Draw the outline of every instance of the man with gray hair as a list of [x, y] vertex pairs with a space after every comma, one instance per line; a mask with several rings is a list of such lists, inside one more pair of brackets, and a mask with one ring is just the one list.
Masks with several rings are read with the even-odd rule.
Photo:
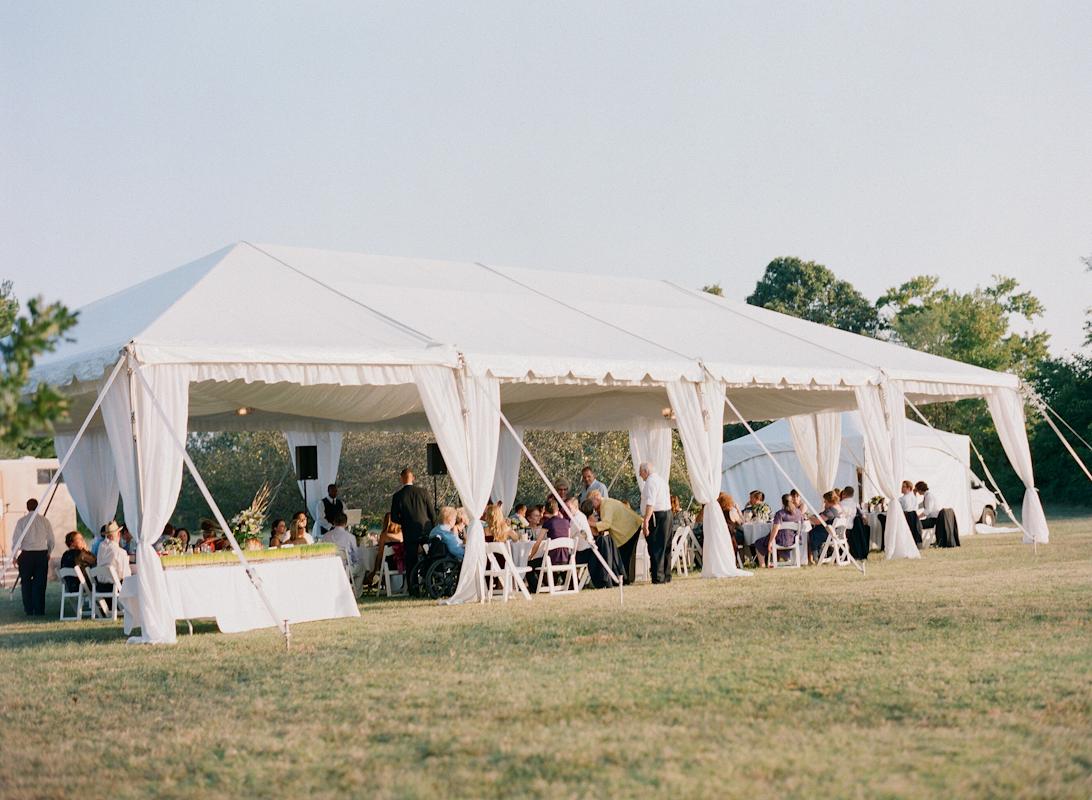
[[639, 465], [639, 474], [642, 481], [640, 507], [643, 519], [642, 532], [646, 538], [651, 564], [651, 577], [654, 584], [670, 582], [670, 491], [666, 480], [655, 472], [651, 463], [645, 462]]

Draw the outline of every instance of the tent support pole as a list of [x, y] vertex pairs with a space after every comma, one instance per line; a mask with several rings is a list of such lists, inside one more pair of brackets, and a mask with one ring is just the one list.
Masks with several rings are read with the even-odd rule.
[[[776, 468], [786, 480], [791, 487], [793, 480], [780, 465], [750, 424], [742, 415], [725, 392], [725, 403], [758, 444]], [[814, 510], [814, 509], [801, 492], [800, 497], [804, 502], [807, 510], [819, 519], [823, 527], [828, 533], [828, 537], [833, 537], [833, 530]], [[860, 571], [862, 575], [865, 574], [865, 567], [849, 553], [848, 546], [843, 555], [848, 559], [850, 563]], [[798, 534], [803, 537], [803, 530]]]
[[84, 421], [78, 430], [65, 456], [61, 459], [57, 470], [41, 497], [38, 506], [32, 513], [31, 518], [23, 529], [18, 539], [13, 542], [12, 549], [12, 561], [19, 553], [19, 547], [25, 535], [26, 531], [41, 512], [39, 510], [51, 492], [54, 492], [63, 473], [95, 414], [97, 413], [108, 391], [116, 379], [122, 367], [125, 363], [125, 358], [121, 357], [118, 361], [101, 389]]
[[[1029, 387], [1024, 387], [1026, 397], [1046, 421], [1065, 448], [1087, 477], [1092, 481], [1092, 473], [1051, 418], [1049, 411], [1053, 411], [1037, 393]], [[1062, 422], [1072, 429], [1061, 417], [1054, 412]]]
[[221, 511], [212, 496], [186, 449], [184, 441], [170, 423], [169, 419], [138, 365], [133, 370], [153, 404], [163, 424], [171, 435], [172, 440], [180, 452], [182, 457], [204, 498], [209, 505], [218, 524], [221, 525], [233, 551], [243, 567], [249, 580], [255, 588], [269, 613], [275, 627], [279, 628], [284, 638], [286, 649], [290, 648], [290, 633], [288, 620], [279, 618], [262, 585], [261, 579], [243, 553]]

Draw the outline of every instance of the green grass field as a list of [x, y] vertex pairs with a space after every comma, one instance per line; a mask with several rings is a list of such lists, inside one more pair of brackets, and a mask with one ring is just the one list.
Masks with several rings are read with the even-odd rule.
[[55, 594], [48, 621], [27, 623], [18, 602], [0, 601], [0, 797], [19, 797], [749, 797], [1092, 797], [1092, 518], [1054, 521], [1052, 543], [1035, 554], [1012, 535], [970, 538], [961, 550], [928, 552], [921, 562], [868, 560], [867, 575], [831, 567], [765, 572], [745, 580], [678, 579], [667, 587], [633, 586], [620, 607], [617, 590], [484, 606], [442, 608], [418, 601], [365, 601], [360, 620], [295, 625], [290, 653], [273, 630], [228, 637], [206, 622], [172, 648], [127, 646], [117, 623], [57, 623]]

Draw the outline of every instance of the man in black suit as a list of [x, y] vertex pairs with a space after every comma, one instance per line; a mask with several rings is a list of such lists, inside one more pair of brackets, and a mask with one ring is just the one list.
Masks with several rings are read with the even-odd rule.
[[399, 524], [403, 528], [404, 562], [407, 585], [412, 591], [415, 587], [410, 586], [410, 577], [417, 562], [419, 543], [425, 541], [434, 524], [434, 510], [432, 500], [425, 489], [415, 486], [413, 472], [406, 467], [400, 475], [403, 486], [393, 495], [390, 514], [392, 522]]

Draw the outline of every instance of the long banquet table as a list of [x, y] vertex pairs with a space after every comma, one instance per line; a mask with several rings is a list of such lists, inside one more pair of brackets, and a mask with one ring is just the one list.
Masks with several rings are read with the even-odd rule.
[[[271, 626], [275, 623], [241, 565], [235, 564], [167, 568], [164, 571], [170, 604], [176, 621], [213, 617], [222, 633], [237, 633]], [[255, 562], [253, 566], [278, 617], [277, 624], [284, 620], [292, 623], [360, 616], [341, 558], [335, 556]], [[141, 623], [138, 581], [129, 577], [122, 585], [120, 599], [125, 615], [125, 632], [129, 633]]]

